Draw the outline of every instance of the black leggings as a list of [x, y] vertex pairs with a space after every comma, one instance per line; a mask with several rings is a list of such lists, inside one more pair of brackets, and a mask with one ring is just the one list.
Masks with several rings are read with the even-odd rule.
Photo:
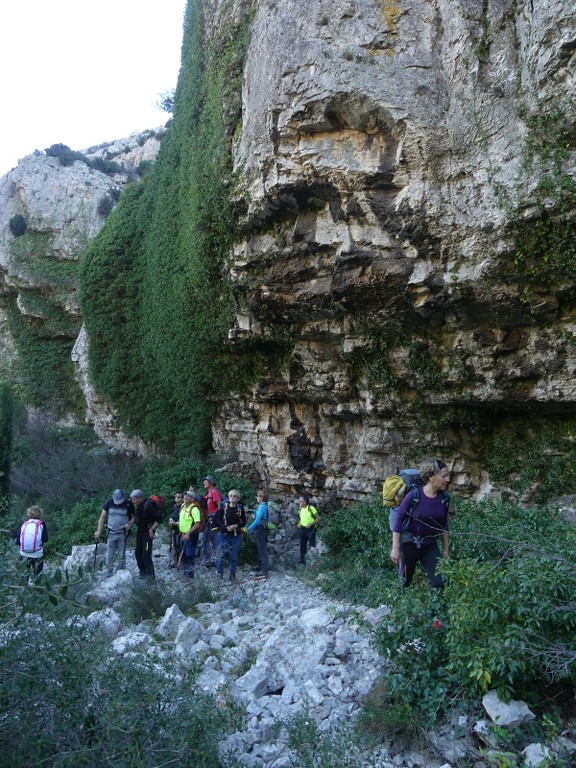
[[407, 588], [410, 584], [414, 575], [417, 563], [421, 562], [423, 568], [426, 573], [431, 586], [437, 588], [444, 588], [444, 578], [441, 574], [436, 574], [436, 566], [440, 556], [438, 544], [435, 540], [434, 543], [418, 548], [414, 542], [406, 542], [401, 545], [402, 562], [403, 566], [402, 570], [403, 586]]

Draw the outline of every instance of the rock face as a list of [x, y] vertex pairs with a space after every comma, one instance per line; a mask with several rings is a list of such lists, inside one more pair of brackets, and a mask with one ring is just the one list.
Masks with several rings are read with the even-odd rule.
[[[139, 177], [145, 163], [154, 162], [164, 129], [156, 129], [93, 147], [79, 154], [85, 158], [61, 161], [61, 157], [37, 152], [22, 159], [13, 170], [0, 179], [0, 349], [3, 353], [0, 372], [8, 378], [19, 380], [30, 376], [30, 358], [26, 356], [29, 335], [45, 344], [57, 341], [69, 352], [74, 345], [74, 359], [86, 403], [86, 418], [95, 425], [96, 432], [117, 449], [145, 454], [146, 448], [141, 441], [126, 438], [116, 424], [113, 408], [99, 400], [87, 380], [87, 341], [81, 330], [79, 299], [78, 263], [87, 245], [99, 232], [116, 203], [125, 184]], [[70, 379], [62, 382], [69, 387], [74, 387], [70, 365]], [[25, 223], [22, 232], [15, 225], [18, 218]], [[35, 382], [40, 398], [44, 394]]]
[[[534, 116], [561, 110], [565, 145], [557, 174], [570, 181], [574, 173], [573, 110], [566, 107], [573, 79], [575, 38], [572, 5], [566, 1], [501, 2], [366, 0], [309, 1], [305, 15], [296, 0], [257, 4], [245, 72], [242, 133], [235, 147], [236, 168], [242, 178], [237, 196], [248, 201], [244, 240], [237, 243], [229, 269], [239, 308], [230, 341], [239, 344], [260, 339], [288, 339], [291, 348], [283, 369], [270, 371], [248, 397], [231, 397], [221, 404], [214, 425], [216, 451], [234, 450], [241, 464], [256, 464], [262, 478], [276, 491], [312, 486], [325, 497], [358, 498], [375, 489], [381, 478], [414, 455], [414, 437], [451, 461], [456, 483], [465, 492], [481, 491], [487, 482], [474, 455], [463, 412], [471, 408], [476, 422], [513, 409], [521, 420], [555, 408], [568, 413], [576, 400], [573, 302], [567, 298], [574, 282], [558, 263], [555, 275], [530, 272], [530, 258], [519, 262], [517, 238], [538, 215], [538, 186], [547, 172], [541, 153], [529, 168], [526, 145], [554, 140], [552, 127], [534, 129]], [[546, 204], [553, 210], [558, 198], [551, 192]], [[421, 407], [415, 430], [414, 403]]]

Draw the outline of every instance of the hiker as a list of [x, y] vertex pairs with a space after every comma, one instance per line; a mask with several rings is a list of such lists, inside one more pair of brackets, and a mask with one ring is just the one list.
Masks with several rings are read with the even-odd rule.
[[43, 520], [43, 511], [41, 507], [35, 505], [28, 508], [26, 513], [27, 517], [18, 530], [15, 537], [20, 549], [20, 554], [23, 562], [25, 562], [30, 574], [29, 580], [29, 584], [33, 583], [32, 576], [37, 577], [42, 573], [44, 562], [44, 549], [43, 545], [48, 541], [48, 533], [46, 524]]
[[268, 496], [264, 491], [259, 491], [256, 497], [258, 506], [255, 512], [255, 518], [246, 529], [248, 533], [255, 533], [257, 548], [259, 559], [258, 573], [260, 578], [268, 579], [269, 565], [267, 546], [268, 536]]
[[142, 490], [136, 489], [129, 495], [134, 506], [137, 528], [135, 554], [140, 576], [154, 578], [155, 574], [152, 556], [153, 541], [156, 535], [156, 531], [162, 520], [162, 511], [154, 501], [146, 498]]
[[170, 560], [169, 567], [173, 567], [178, 561], [180, 553], [180, 544], [179, 521], [180, 510], [182, 506], [184, 498], [184, 494], [181, 492], [177, 492], [174, 497], [174, 503], [170, 514], [169, 521], [171, 541], [170, 546], [170, 553], [174, 552], [174, 558]]
[[[444, 588], [444, 576], [435, 573], [440, 554], [438, 539], [442, 540], [442, 558], [449, 557], [448, 517], [450, 498], [446, 490], [450, 480], [450, 473], [445, 463], [439, 460], [427, 460], [419, 468], [423, 486], [414, 488], [403, 498], [393, 525], [393, 541], [390, 558], [397, 566], [401, 556], [403, 564], [402, 581], [404, 587], [409, 587], [413, 577], [417, 563], [420, 562], [432, 587]], [[417, 502], [412, 504], [416, 493]]]
[[309, 495], [303, 494], [298, 498], [299, 510], [299, 519], [298, 526], [300, 530], [300, 564], [305, 564], [306, 554], [308, 547], [316, 547], [316, 536], [317, 526], [320, 516], [316, 508], [310, 504]]
[[189, 490], [184, 493], [184, 501], [180, 509], [178, 527], [180, 538], [179, 546], [181, 554], [184, 558], [185, 566], [185, 575], [190, 578], [194, 577], [196, 553], [201, 525], [201, 513], [198, 502], [194, 499], [194, 495], [193, 491]]
[[218, 545], [219, 555], [217, 561], [217, 570], [218, 578], [222, 579], [226, 557], [229, 556], [229, 580], [232, 582], [236, 581], [236, 574], [238, 559], [242, 538], [242, 529], [246, 527], [246, 516], [244, 508], [240, 501], [240, 493], [234, 489], [229, 491], [228, 496], [229, 501], [222, 503], [214, 520], [215, 527], [219, 529], [218, 538]]
[[203, 563], [209, 566], [213, 566], [218, 558], [217, 545], [218, 541], [217, 537], [217, 533], [212, 530], [216, 527], [214, 519], [223, 500], [222, 496], [216, 485], [216, 478], [212, 475], [207, 475], [203, 481], [203, 485], [206, 492], [204, 497], [207, 505], [207, 520], [203, 543]]
[[108, 578], [113, 574], [115, 558], [118, 558], [120, 570], [125, 567], [125, 557], [127, 540], [130, 530], [136, 519], [133, 505], [131, 501], [125, 498], [122, 489], [114, 489], [111, 498], [106, 501], [100, 514], [94, 536], [97, 543], [100, 539], [105, 524], [108, 531], [106, 558], [106, 574]]

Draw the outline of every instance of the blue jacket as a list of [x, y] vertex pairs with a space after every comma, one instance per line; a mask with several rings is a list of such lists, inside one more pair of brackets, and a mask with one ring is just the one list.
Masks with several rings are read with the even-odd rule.
[[266, 502], [263, 502], [259, 504], [254, 521], [248, 526], [247, 531], [251, 532], [258, 526], [267, 522], [268, 516], [268, 506]]

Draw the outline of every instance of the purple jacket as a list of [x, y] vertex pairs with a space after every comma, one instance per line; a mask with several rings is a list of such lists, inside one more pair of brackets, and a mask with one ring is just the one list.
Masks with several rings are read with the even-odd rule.
[[[440, 492], [433, 498], [428, 498], [421, 488], [419, 502], [414, 509], [406, 530], [416, 536], [421, 537], [436, 537], [448, 530], [448, 521], [447, 508], [443, 496]], [[402, 501], [392, 527], [393, 531], [399, 533], [403, 532], [403, 524], [408, 517], [413, 495], [411, 490]]]

